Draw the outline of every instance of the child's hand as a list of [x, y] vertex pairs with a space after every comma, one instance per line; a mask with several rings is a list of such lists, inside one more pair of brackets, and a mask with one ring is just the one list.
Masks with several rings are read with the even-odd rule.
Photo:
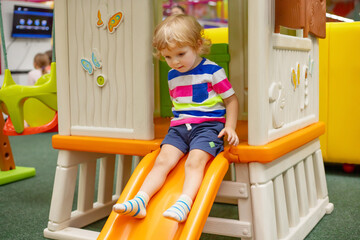
[[239, 139], [234, 129], [227, 127], [226, 127], [222, 129], [218, 136], [218, 138], [220, 138], [224, 136], [226, 133], [227, 137], [227, 140], [230, 145], [231, 145], [237, 146], [239, 143]]

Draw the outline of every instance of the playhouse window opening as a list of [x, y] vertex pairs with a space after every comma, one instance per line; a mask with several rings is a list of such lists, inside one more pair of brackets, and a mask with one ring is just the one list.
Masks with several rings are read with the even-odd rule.
[[289, 28], [282, 26], [280, 26], [280, 34], [296, 37], [302, 37], [302, 29], [295, 29]]

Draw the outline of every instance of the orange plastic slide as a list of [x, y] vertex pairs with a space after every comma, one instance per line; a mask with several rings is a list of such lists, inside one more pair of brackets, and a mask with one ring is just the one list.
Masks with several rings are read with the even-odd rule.
[[[112, 240], [128, 239], [135, 240], [151, 240], [155, 239], [159, 240], [180, 239], [199, 239], [214, 200], [223, 178], [228, 170], [229, 163], [221, 152], [215, 159], [208, 164], [203, 181], [193, 205], [192, 209], [186, 222], [182, 223], [167, 219], [162, 216], [163, 212], [176, 202], [181, 193], [184, 179], [184, 164], [187, 156], [183, 157], [178, 164], [169, 174], [164, 185], [161, 189], [151, 200], [147, 208], [147, 216], [143, 219], [136, 219], [131, 217], [119, 215], [114, 212], [111, 213], [97, 240], [103, 239]], [[131, 177], [117, 203], [121, 203], [127, 200], [133, 198], [139, 189], [148, 173], [150, 171], [159, 152], [159, 148], [143, 158]]]

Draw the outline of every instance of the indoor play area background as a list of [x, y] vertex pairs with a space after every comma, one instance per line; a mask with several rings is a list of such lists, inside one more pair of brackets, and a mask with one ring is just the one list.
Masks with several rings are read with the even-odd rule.
[[[320, 81], [319, 92], [319, 119], [326, 124], [325, 134], [320, 137], [322, 154], [325, 162], [325, 172], [329, 198], [335, 207], [333, 212], [329, 215], [325, 215], [305, 239], [356, 239], [360, 238], [359, 222], [360, 172], [360, 155], [358, 135], [360, 128], [357, 121], [360, 110], [358, 104], [358, 93], [360, 76], [358, 70], [360, 66], [359, 58], [360, 54], [360, 26], [359, 22], [360, 1], [334, 0], [327, 0], [327, 12], [344, 18], [335, 18], [331, 15], [327, 15], [326, 38], [319, 41], [319, 75]], [[0, 185], [0, 239], [44, 239], [43, 234], [44, 227], [48, 224], [51, 199], [59, 150], [52, 148], [52, 138], [57, 132], [29, 135], [9, 136], [11, 148], [16, 165], [36, 168], [36, 176], [20, 181]], [[26, 84], [26, 73], [32, 68], [32, 58], [36, 52], [44, 52], [52, 47], [52, 39], [17, 39], [11, 37], [11, 16], [14, 4], [50, 8], [54, 7], [52, 0], [45, 4], [41, 1], [2, 1], [3, 7], [4, 33], [8, 52], [9, 66], [16, 84]], [[170, 7], [176, 4], [183, 6], [189, 14], [196, 16], [201, 24], [207, 29], [214, 29], [217, 43], [226, 43], [213, 51], [219, 56], [211, 56], [218, 60], [222, 59], [226, 70], [228, 62], [231, 58], [226, 54], [228, 40], [227, 36], [228, 12], [228, 0], [218, 1], [174, 1], [162, 1], [161, 10], [163, 14], [159, 14], [159, 18], [168, 16]], [[166, 64], [159, 62], [159, 80], [154, 84], [155, 105], [154, 114], [160, 116], [169, 117], [169, 103], [166, 99], [167, 88], [161, 81], [163, 74], [167, 72]], [[210, 217], [225, 217], [237, 220], [238, 206], [224, 203], [214, 203], [210, 213]], [[99, 231], [103, 228], [107, 217], [83, 228], [90, 230]], [[200, 239], [218, 239], [229, 240], [238, 238], [227, 237], [203, 233]], [[1, 84], [4, 78], [4, 60], [2, 54], [1, 69]], [[77, 210], [78, 200], [74, 197], [73, 210]], [[79, 189], [75, 187], [75, 196]], [[100, 181], [97, 174], [95, 181]], [[213, 30], [207, 33], [213, 35]]]

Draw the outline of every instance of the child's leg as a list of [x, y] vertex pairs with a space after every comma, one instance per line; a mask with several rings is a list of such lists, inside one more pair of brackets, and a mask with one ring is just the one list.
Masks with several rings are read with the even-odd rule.
[[185, 164], [185, 180], [183, 188], [183, 192], [179, 199], [174, 205], [164, 212], [164, 216], [180, 222], [182, 222], [186, 220], [191, 208], [192, 202], [196, 195], [203, 180], [204, 170], [207, 163], [213, 156], [206, 152], [199, 149], [195, 149], [190, 151], [188, 158]]
[[182, 151], [172, 145], [164, 144], [156, 160], [152, 169], [147, 176], [144, 182], [137, 195], [132, 199], [128, 201], [121, 204], [116, 204], [113, 206], [113, 210], [118, 213], [135, 217], [142, 218], [146, 216], [146, 207], [149, 200], [163, 185], [168, 174], [174, 167], [178, 162], [183, 155], [184, 155]]
[[184, 154], [184, 153], [177, 148], [173, 146], [165, 143], [162, 147], [160, 152], [156, 160], [152, 169], [149, 173], [144, 182], [140, 190], [149, 193], [150, 198], [161, 188], [165, 181], [168, 174], [176, 165]]

